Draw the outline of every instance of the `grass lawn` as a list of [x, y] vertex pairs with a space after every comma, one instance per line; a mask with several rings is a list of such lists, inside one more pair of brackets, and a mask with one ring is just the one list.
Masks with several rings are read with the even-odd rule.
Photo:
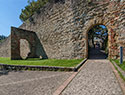
[[46, 60], [36, 58], [24, 60], [10, 60], [10, 58], [1, 58], [0, 56], [0, 63], [11, 65], [26, 65], [41, 66], [52, 66], [67, 67], [74, 67], [80, 63], [83, 59], [73, 59], [69, 60], [63, 59], [59, 60], [55, 59], [44, 59]]
[[121, 69], [125, 71], [125, 62], [124, 60], [123, 65], [122, 63], [121, 65], [119, 60], [114, 60], [112, 61], [116, 61], [115, 62]]

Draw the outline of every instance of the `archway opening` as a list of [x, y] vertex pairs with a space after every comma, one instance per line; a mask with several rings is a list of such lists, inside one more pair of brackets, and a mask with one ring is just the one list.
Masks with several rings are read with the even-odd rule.
[[91, 59], [106, 59], [108, 56], [108, 28], [107, 30], [106, 26], [102, 25], [96, 25], [92, 27], [88, 32], [88, 58]]
[[30, 51], [31, 53], [30, 46], [29, 42], [25, 39], [20, 39], [20, 55], [22, 59], [27, 59], [29, 55]]

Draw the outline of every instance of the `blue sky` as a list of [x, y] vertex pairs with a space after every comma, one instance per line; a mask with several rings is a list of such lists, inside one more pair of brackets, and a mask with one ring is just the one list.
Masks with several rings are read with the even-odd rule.
[[[18, 27], [22, 24], [21, 20], [19, 18], [20, 12], [21, 14], [21, 9], [22, 9], [27, 5], [27, 1], [29, 0], [0, 0], [0, 35], [2, 35], [9, 36], [11, 31], [11, 29], [10, 31], [11, 26]], [[105, 26], [101, 26], [104, 28], [105, 28]]]
[[99, 25], [103, 28], [105, 28], [107, 27], [103, 25]]
[[10, 31], [11, 26], [18, 27], [22, 24], [21, 20], [19, 18], [20, 12], [21, 14], [21, 9], [23, 9], [27, 4], [27, 0], [0, 0], [0, 35], [5, 35], [6, 36], [10, 35], [10, 33], [11, 29]]

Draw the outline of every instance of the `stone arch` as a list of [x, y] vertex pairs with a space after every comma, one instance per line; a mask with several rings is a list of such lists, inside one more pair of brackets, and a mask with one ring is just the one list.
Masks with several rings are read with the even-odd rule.
[[86, 43], [85, 47], [86, 45], [85, 49], [86, 47], [85, 51], [86, 49], [85, 53], [85, 57], [88, 58], [88, 33], [91, 28], [97, 25], [102, 25], [106, 26], [106, 27], [108, 30], [108, 42], [109, 54], [110, 56], [110, 48], [109, 48], [111, 44], [110, 41], [111, 38], [110, 29], [108, 25], [108, 21], [106, 24], [102, 18], [97, 18], [95, 19], [90, 21], [86, 23], [84, 28], [86, 28], [83, 30], [87, 30], [83, 33], [85, 33], [85, 39], [86, 37], [85, 45]]
[[29, 54], [31, 51], [31, 47], [29, 43], [26, 39], [20, 39], [20, 55], [22, 59], [27, 59]]

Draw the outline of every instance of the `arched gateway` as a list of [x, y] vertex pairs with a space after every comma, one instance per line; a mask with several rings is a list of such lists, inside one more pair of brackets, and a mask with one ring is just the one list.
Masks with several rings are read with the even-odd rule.
[[107, 27], [101, 24], [97, 24], [95, 25], [91, 28], [90, 29], [88, 33], [87, 31], [87, 39], [88, 37], [87, 42], [87, 54], [88, 52], [87, 57], [90, 59], [106, 59], [108, 56], [108, 50], [109, 52], [108, 48], [109, 50], [108, 42], [109, 44], [108, 37], [108, 31]]
[[[106, 26], [106, 27], [108, 30], [108, 48], [109, 52], [108, 50], [109, 54], [109, 59], [111, 56], [112, 55], [110, 51], [111, 51], [111, 47], [110, 49], [111, 45], [111, 32], [110, 32], [112, 29], [113, 28], [109, 27], [108, 23], [110, 22], [106, 22], [106, 23], [102, 21], [106, 21], [101, 18], [97, 18], [93, 20], [89, 22], [88, 23], [84, 28], [84, 30], [86, 30], [84, 35], [86, 35], [86, 49], [85, 53], [86, 51], [85, 55], [87, 59], [89, 55], [88, 54], [88, 45], [89, 41], [88, 43], [88, 37], [89, 35], [88, 34], [89, 30], [93, 28], [94, 26], [98, 25], [102, 25]], [[109, 21], [110, 21], [110, 20], [109, 19]], [[111, 29], [111, 30], [110, 31], [110, 29]]]
[[[106, 26], [108, 30], [108, 39], [109, 57], [112, 58], [119, 58], [119, 46], [124, 46], [125, 48], [125, 15], [124, 17], [125, 9], [125, 2], [122, 0], [93, 0], [65, 0], [65, 2], [61, 3], [60, 1], [55, 3], [54, 0], [49, 0], [52, 1], [47, 4], [47, 5], [40, 9], [41, 13], [36, 13], [30, 18], [34, 19], [32, 21], [28, 20], [19, 27], [25, 30], [35, 31], [33, 32], [35, 32], [37, 36], [36, 36], [40, 43], [42, 43], [43, 48], [42, 49], [48, 58], [65, 59], [76, 59], [88, 57], [88, 32], [93, 26], [101, 24]], [[39, 50], [42, 47], [35, 47], [35, 52], [32, 54], [36, 56], [34, 57], [40, 57]], [[30, 39], [30, 43], [34, 43], [34, 41]], [[11, 48], [15, 48], [14, 47], [11, 43]], [[13, 54], [11, 51], [11, 56], [12, 58]], [[26, 35], [22, 35], [26, 37], [27, 39]], [[15, 39], [17, 38], [12, 38]]]

